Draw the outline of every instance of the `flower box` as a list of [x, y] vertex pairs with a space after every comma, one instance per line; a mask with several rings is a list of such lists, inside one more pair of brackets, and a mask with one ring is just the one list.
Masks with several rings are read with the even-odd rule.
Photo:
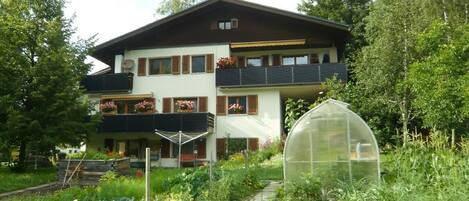
[[153, 102], [154, 101], [148, 100], [143, 100], [143, 101], [138, 103], [135, 105], [135, 109], [138, 113], [142, 113], [147, 114], [156, 112], [155, 111], [155, 106]]
[[230, 68], [235, 68], [236, 66], [236, 60], [232, 57], [221, 57], [223, 58], [219, 58], [217, 62], [217, 68], [223, 69]]

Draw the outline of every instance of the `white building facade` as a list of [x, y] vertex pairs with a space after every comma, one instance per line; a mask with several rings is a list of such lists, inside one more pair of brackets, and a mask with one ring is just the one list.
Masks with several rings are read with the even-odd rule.
[[[320, 83], [335, 75], [345, 81], [347, 77], [345, 65], [338, 63], [344, 48], [344, 38], [349, 34], [346, 26], [316, 18], [312, 18], [241, 1], [227, 0], [209, 0], [182, 12], [158, 21], [98, 46], [94, 57], [110, 65], [109, 70], [88, 76], [83, 82], [89, 98], [104, 116], [97, 133], [88, 137], [87, 150], [118, 152], [135, 160], [142, 159], [144, 147], [151, 147], [154, 165], [172, 167], [183, 163], [204, 162], [210, 159], [215, 160], [223, 158], [228, 154], [242, 150], [258, 150], [264, 144], [279, 138], [284, 134], [283, 123], [284, 100], [289, 97], [311, 97], [318, 92]], [[180, 153], [178, 144], [171, 140], [179, 131], [194, 139], [182, 145]], [[310, 28], [296, 33], [292, 29]], [[253, 24], [263, 22], [270, 18], [272, 23]], [[139, 108], [139, 104], [154, 107]], [[285, 28], [279, 32], [278, 27]]]

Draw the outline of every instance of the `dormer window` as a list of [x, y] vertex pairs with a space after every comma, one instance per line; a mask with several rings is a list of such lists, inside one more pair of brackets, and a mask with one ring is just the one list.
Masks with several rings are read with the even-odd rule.
[[226, 20], [228, 21], [219, 21], [218, 24], [218, 29], [221, 30], [231, 30], [232, 28], [231, 20]]

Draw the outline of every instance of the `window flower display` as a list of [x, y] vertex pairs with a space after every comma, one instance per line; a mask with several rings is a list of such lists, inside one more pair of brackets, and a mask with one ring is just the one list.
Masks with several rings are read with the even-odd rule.
[[176, 104], [178, 111], [179, 112], [192, 112], [195, 106], [195, 101], [191, 100], [178, 100], [177, 102], [176, 100]]
[[217, 62], [217, 68], [223, 69], [228, 68], [234, 68], [236, 63], [236, 60], [232, 57], [221, 57], [223, 58], [219, 58]]
[[105, 113], [112, 113], [116, 111], [117, 110], [117, 106], [115, 105], [113, 101], [108, 101], [103, 103], [99, 105], [99, 107], [102, 112]]
[[153, 102], [152, 101], [144, 100], [143, 101], [136, 104], [135, 106], [135, 110], [138, 112], [143, 113], [153, 111], [155, 110], [155, 106]]
[[244, 106], [242, 106], [242, 105], [238, 103], [233, 103], [235, 104], [230, 104], [228, 107], [228, 111], [231, 113], [239, 114], [244, 112]]

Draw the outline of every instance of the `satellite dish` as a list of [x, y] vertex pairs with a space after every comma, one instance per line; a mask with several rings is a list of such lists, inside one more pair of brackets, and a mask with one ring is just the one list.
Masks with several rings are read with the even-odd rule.
[[127, 59], [123, 61], [123, 68], [126, 69], [132, 69], [134, 66], [134, 62], [135, 64], [134, 60], [130, 59]]

